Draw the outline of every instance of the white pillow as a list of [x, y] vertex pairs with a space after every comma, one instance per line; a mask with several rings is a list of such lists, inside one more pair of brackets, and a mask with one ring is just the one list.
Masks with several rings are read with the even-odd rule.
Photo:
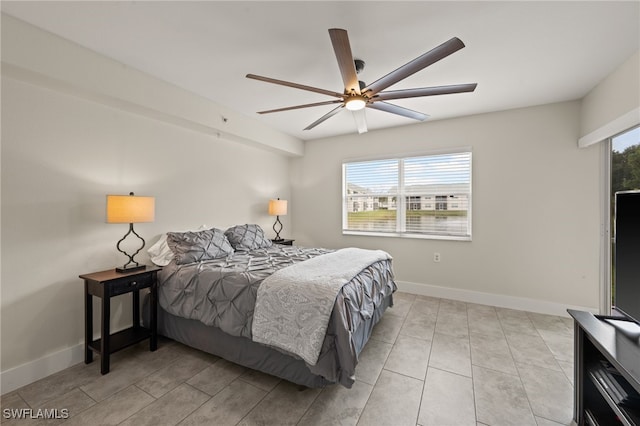
[[[165, 233], [161, 235], [158, 241], [147, 250], [151, 261], [158, 266], [164, 266], [168, 265], [171, 261], [173, 259], [174, 255], [167, 242], [167, 234]], [[209, 229], [212, 227], [206, 225], [202, 225], [198, 228], [185, 231], [180, 231], [178, 232], [199, 231]]]

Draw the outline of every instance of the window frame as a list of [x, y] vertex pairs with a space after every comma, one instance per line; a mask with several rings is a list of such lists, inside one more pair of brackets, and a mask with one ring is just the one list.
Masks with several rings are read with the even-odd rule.
[[[386, 237], [459, 241], [472, 241], [472, 218], [473, 170], [473, 152], [471, 147], [458, 147], [460, 148], [427, 151], [429, 152], [408, 153], [396, 156], [383, 156], [345, 159], [342, 163], [342, 178], [341, 182], [342, 188], [341, 210], [342, 218], [342, 235]], [[404, 185], [404, 160], [414, 158], [447, 155], [467, 153], [469, 157], [469, 184], [467, 218], [467, 235], [455, 235], [432, 233], [414, 233], [406, 231], [406, 215], [408, 208], [407, 204], [410, 197], [417, 194], [405, 194]], [[398, 161], [398, 192], [394, 194], [379, 194], [388, 197], [398, 197], [396, 201], [396, 226], [395, 231], [371, 231], [351, 230], [347, 229], [348, 223], [348, 210], [346, 206], [347, 198], [352, 195], [348, 194], [346, 177], [347, 165], [360, 162], [387, 161]], [[432, 205], [437, 205], [435, 193], [429, 201]], [[367, 194], [374, 196], [378, 194]]]

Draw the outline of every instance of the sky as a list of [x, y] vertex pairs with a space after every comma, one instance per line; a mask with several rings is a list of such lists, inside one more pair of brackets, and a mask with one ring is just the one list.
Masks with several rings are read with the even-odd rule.
[[[456, 153], [404, 158], [404, 186], [464, 183], [469, 183], [471, 175], [471, 152]], [[392, 189], [397, 189], [399, 185], [399, 159], [345, 163], [346, 178], [348, 182], [377, 193], [385, 193]]]
[[633, 129], [624, 133], [613, 138], [612, 145], [612, 150], [620, 153], [630, 146], [640, 144], [640, 126]]

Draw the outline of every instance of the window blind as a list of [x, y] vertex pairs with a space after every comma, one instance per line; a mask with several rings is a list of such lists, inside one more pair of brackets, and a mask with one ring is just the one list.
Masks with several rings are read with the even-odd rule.
[[457, 152], [451, 153], [414, 157], [343, 163], [343, 233], [354, 233], [459, 239], [471, 239], [471, 152]]

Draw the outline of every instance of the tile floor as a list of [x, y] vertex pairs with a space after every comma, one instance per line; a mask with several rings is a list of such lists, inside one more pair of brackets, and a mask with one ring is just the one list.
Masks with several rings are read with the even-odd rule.
[[[573, 327], [571, 319], [468, 303], [397, 293], [394, 307], [387, 311], [361, 355], [356, 382], [351, 390], [336, 385], [323, 389], [302, 389], [285, 381], [245, 368], [165, 339], [156, 352], [149, 352], [146, 342], [113, 355], [110, 374], [99, 375], [99, 361], [88, 365], [81, 363], [3, 396], [1, 408], [19, 408], [68, 410], [69, 418], [39, 423], [73, 425], [356, 425], [519, 425], [571, 425], [573, 398]], [[3, 418], [3, 425], [36, 424], [33, 420], [8, 420]]]

